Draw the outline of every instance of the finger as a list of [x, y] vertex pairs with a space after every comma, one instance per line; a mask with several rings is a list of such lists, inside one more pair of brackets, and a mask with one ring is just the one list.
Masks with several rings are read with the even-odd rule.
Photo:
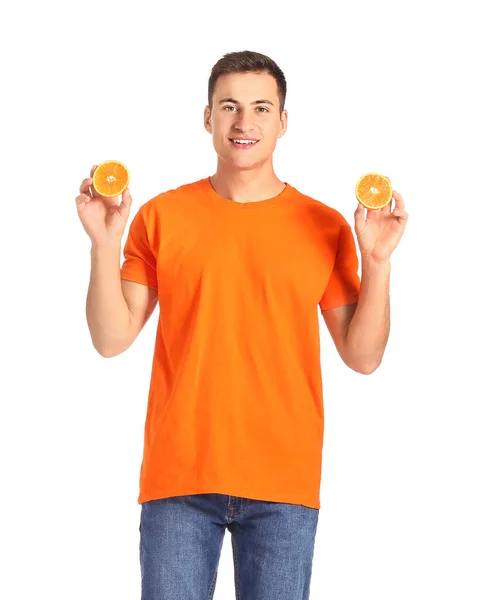
[[92, 186], [92, 181], [93, 175], [96, 169], [97, 169], [97, 165], [93, 165], [90, 172], [90, 177], [84, 180], [83, 181], [80, 187], [80, 192], [83, 193], [88, 194], [91, 198], [95, 196], [97, 196], [96, 192]]
[[119, 205], [118, 209], [120, 214], [125, 221], [127, 221], [130, 212], [130, 208], [132, 204], [132, 199], [131, 194], [129, 188], [126, 188], [122, 194], [122, 199]]
[[364, 229], [363, 228], [365, 224], [365, 212], [366, 210], [364, 206], [363, 206], [359, 201], [356, 209], [354, 213], [355, 221], [355, 228], [358, 230]]
[[90, 192], [93, 197], [98, 195], [94, 189], [92, 185], [92, 180], [94, 173], [96, 170], [98, 166], [99, 165], [93, 165], [90, 172], [90, 177], [91, 181], [90, 186]]
[[92, 199], [90, 195], [84, 194], [80, 194], [82, 195], [77, 196], [75, 200], [78, 211], [82, 210], [88, 202]]
[[79, 189], [81, 193], [81, 194], [85, 194], [90, 196], [91, 198], [93, 197], [93, 193], [90, 186], [92, 185], [92, 178], [90, 177], [91, 178], [84, 179], [81, 184]]
[[405, 207], [404, 202], [402, 195], [395, 190], [394, 189], [392, 195], [395, 201], [395, 208], [397, 208], [403, 211]]
[[[391, 210], [392, 201], [393, 195], [391, 196], [391, 200], [386, 207], [383, 207], [387, 210], [383, 211], [384, 212], [389, 213]], [[384, 175], [388, 180], [390, 184], [391, 182], [389, 176]], [[391, 192], [392, 190], [392, 184], [391, 186]]]
[[382, 213], [386, 215], [390, 214], [391, 213], [392, 197], [391, 199], [381, 210]]
[[382, 217], [382, 215], [383, 209], [369, 209], [367, 212], [367, 221], [371, 222], [372, 223], [379, 223]]
[[392, 216], [393, 216], [400, 219], [400, 220], [407, 221], [409, 216], [407, 212], [404, 210], [400, 209], [396, 209], [392, 212]]

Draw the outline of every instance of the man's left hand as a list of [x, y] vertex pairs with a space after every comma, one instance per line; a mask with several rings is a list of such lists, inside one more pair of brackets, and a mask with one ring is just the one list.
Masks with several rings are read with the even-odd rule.
[[376, 210], [368, 210], [359, 202], [355, 214], [355, 230], [362, 257], [371, 259], [379, 263], [388, 262], [392, 253], [397, 246], [404, 232], [408, 219], [408, 214], [405, 210], [403, 196], [393, 189], [392, 196], [395, 201], [394, 208], [391, 213], [392, 199], [384, 208]]

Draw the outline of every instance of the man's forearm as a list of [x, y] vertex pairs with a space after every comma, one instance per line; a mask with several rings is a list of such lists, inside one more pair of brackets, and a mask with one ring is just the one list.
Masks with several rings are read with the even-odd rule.
[[349, 366], [362, 373], [371, 373], [380, 365], [388, 340], [390, 328], [390, 301], [389, 296], [390, 268], [390, 262], [378, 263], [370, 259], [362, 258], [362, 266], [361, 287], [357, 306], [348, 328], [346, 339], [346, 355]]
[[122, 292], [120, 272], [120, 264], [121, 248], [119, 243], [100, 247], [92, 246], [91, 253], [91, 273], [86, 304], [86, 311], [87, 321], [94, 347], [103, 356], [111, 356], [118, 353], [118, 349], [123, 345], [128, 336], [131, 320], [128, 306]]

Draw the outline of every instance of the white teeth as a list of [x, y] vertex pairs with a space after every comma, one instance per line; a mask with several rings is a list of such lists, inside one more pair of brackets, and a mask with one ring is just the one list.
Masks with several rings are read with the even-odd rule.
[[244, 144], [252, 144], [256, 143], [256, 141], [244, 140], [238, 140], [234, 139], [236, 140], [231, 140], [234, 141], [235, 143]]

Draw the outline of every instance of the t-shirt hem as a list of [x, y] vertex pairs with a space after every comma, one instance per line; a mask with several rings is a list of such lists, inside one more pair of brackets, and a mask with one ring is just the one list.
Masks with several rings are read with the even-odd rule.
[[197, 494], [213, 493], [236, 496], [246, 498], [263, 501], [301, 505], [315, 509], [320, 509], [320, 501], [309, 500], [293, 495], [268, 493], [257, 489], [250, 488], [238, 489], [236, 494], [234, 488], [232, 491], [229, 487], [221, 486], [206, 486], [202, 487], [186, 488], [172, 492], [162, 491], [144, 492], [140, 493], [138, 499], [138, 504], [153, 500], [167, 498], [175, 496], [181, 496]]
[[122, 279], [123, 279], [151, 287], [158, 290], [158, 282], [144, 276], [137, 272], [126, 270], [121, 270], [120, 274]]
[[348, 296], [327, 304], [323, 307], [320, 303], [320, 308], [322, 311], [327, 310], [341, 306], [346, 306], [344, 305], [352, 304], [357, 302], [359, 298], [359, 294], [353, 294], [355, 295]]

